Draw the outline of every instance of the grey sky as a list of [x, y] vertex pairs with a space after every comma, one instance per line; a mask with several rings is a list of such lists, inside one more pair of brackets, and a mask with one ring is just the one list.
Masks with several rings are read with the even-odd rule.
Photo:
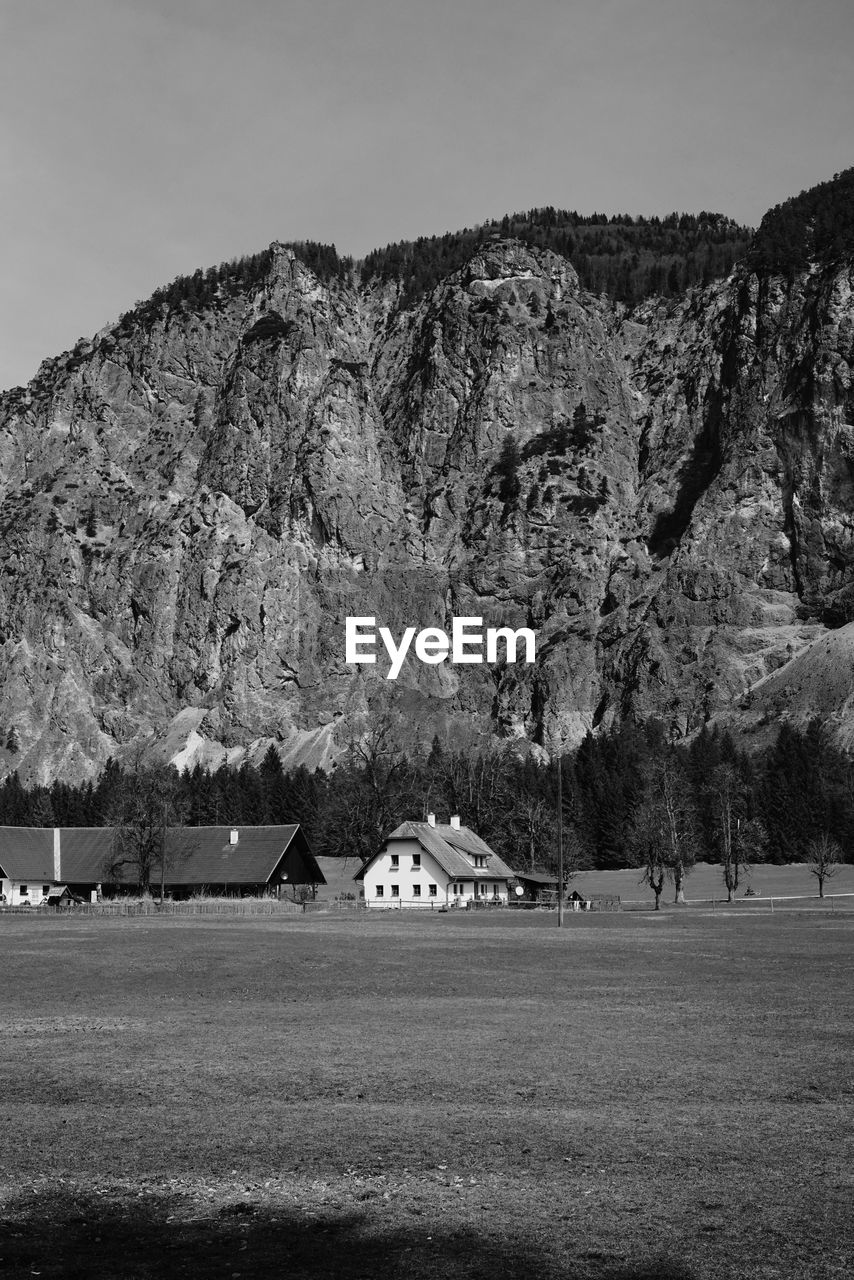
[[42, 358], [72, 345], [181, 272], [262, 248], [273, 239], [324, 239], [357, 256], [390, 240], [440, 232], [541, 203], [607, 213], [715, 209], [754, 225], [768, 206], [854, 163], [854, 3], [844, 0], [373, 0], [0, 0], [0, 159], [3, 174], [0, 387], [29, 380]]

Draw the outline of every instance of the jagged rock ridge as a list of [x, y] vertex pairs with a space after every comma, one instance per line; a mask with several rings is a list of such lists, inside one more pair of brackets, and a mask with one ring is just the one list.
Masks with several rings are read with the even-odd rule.
[[383, 691], [383, 666], [354, 670], [344, 664], [344, 617], [370, 613], [397, 631], [466, 613], [538, 629], [537, 667], [426, 667], [409, 660], [393, 692], [410, 734], [424, 739], [462, 724], [549, 748], [626, 715], [659, 715], [680, 735], [719, 715], [734, 720], [753, 686], [852, 617], [852, 264], [811, 266], [787, 280], [738, 268], [729, 279], [670, 303], [647, 301], [632, 311], [584, 292], [566, 259], [510, 241], [494, 241], [412, 307], [400, 308], [394, 284], [323, 283], [288, 249], [273, 245], [266, 272], [247, 292], [225, 295], [193, 315], [163, 303], [158, 315], [115, 328], [43, 367], [31, 386], [0, 399], [0, 515], [5, 552], [0, 582], [0, 724], [8, 729], [0, 765], [33, 779], [86, 776], [113, 754], [154, 750], [183, 764], [240, 759], [277, 741], [286, 762], [328, 763], [358, 715]]

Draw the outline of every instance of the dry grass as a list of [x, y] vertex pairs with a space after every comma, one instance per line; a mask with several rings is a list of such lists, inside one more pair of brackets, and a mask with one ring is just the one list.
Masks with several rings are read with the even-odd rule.
[[848, 1277], [854, 1261], [850, 1223], [851, 957], [854, 918], [813, 915], [764, 917], [670, 912], [662, 916], [574, 916], [560, 933], [549, 916], [392, 914], [274, 920], [57, 919], [47, 928], [16, 917], [0, 920], [0, 955], [5, 987], [2, 1041], [6, 1122], [0, 1140], [3, 1228], [0, 1275], [114, 1276], [559, 1277], [617, 1280], [646, 1277]]
[[[806, 864], [775, 865], [771, 864], [756, 864], [739, 888], [735, 896], [739, 902], [759, 908], [766, 907], [770, 910], [770, 899], [775, 898], [804, 898], [803, 905], [819, 905], [817, 880]], [[617, 894], [626, 902], [641, 901], [652, 905], [652, 892], [640, 882], [640, 873], [636, 870], [626, 869], [617, 871], [592, 871], [579, 873], [571, 882], [572, 887], [591, 894]], [[699, 861], [688, 875], [685, 886], [686, 897], [689, 903], [721, 902], [727, 897], [720, 866]], [[839, 867], [838, 874], [826, 882], [825, 895], [854, 895], [854, 864], [844, 864]], [[664, 906], [673, 900], [673, 885], [667, 884], [662, 900]], [[744, 893], [749, 884], [759, 895], [759, 899], [744, 899]], [[854, 898], [838, 904], [854, 906]]]

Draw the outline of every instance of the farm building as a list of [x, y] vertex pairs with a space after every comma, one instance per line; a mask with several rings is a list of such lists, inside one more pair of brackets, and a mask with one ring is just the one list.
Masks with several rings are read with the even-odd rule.
[[[169, 827], [166, 832], [165, 889], [176, 897], [202, 892], [231, 895], [281, 892], [292, 885], [322, 885], [326, 881], [299, 826]], [[140, 880], [132, 849], [126, 846], [120, 851], [112, 828], [27, 828], [0, 826], [0, 892], [6, 905], [42, 906], [55, 886], [64, 885], [74, 894], [89, 897], [92, 892], [133, 890]], [[152, 873], [152, 890], [160, 889], [161, 875], [159, 857]]]
[[45, 900], [43, 905], [56, 909], [60, 909], [71, 905], [82, 900], [72, 893], [66, 885], [56, 885], [51, 888]]
[[0, 832], [0, 898], [5, 905], [40, 905], [48, 896], [51, 889], [60, 880], [58, 831], [50, 828], [21, 828], [1, 827]]
[[516, 871], [515, 879], [524, 892], [524, 897], [531, 902], [546, 901], [557, 898], [557, 877], [547, 872], [533, 871]]
[[458, 817], [452, 816], [448, 825], [437, 825], [435, 815], [429, 814], [426, 822], [406, 821], [392, 832], [381, 850], [366, 862], [355, 878], [363, 882], [365, 903], [368, 908], [397, 907], [465, 906], [471, 903], [507, 904], [509, 883], [514, 873], [482, 839], [461, 824]]
[[273, 893], [279, 896], [293, 885], [325, 885], [325, 879], [299, 825], [284, 826], [208, 827], [170, 828], [167, 840], [166, 886], [176, 897], [201, 892], [226, 895]]
[[[516, 880], [523, 891], [522, 897], [528, 902], [553, 907], [557, 905], [557, 891], [558, 881], [556, 875], [537, 871], [516, 871], [515, 876]], [[617, 911], [621, 909], [619, 895], [585, 894], [577, 889], [566, 889], [564, 899], [567, 910], [592, 911]]]
[[[530, 903], [538, 903], [549, 906], [557, 905], [558, 887], [558, 880], [556, 875], [545, 872], [533, 871], [516, 871], [515, 876], [516, 880], [523, 890], [523, 897]], [[590, 910], [590, 900], [576, 890], [568, 893], [565, 881], [564, 902], [569, 910]]]

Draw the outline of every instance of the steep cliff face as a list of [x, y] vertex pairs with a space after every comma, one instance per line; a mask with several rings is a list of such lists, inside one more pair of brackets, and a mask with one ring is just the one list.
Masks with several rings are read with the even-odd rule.
[[352, 721], [386, 685], [383, 662], [355, 670], [344, 663], [344, 617], [369, 614], [399, 633], [405, 625], [447, 625], [455, 613], [538, 629], [537, 667], [428, 667], [409, 659], [393, 692], [413, 738], [458, 724], [543, 745], [576, 743], [586, 730], [627, 714], [658, 715], [683, 734], [714, 716], [735, 714], [751, 687], [852, 616], [854, 440], [851, 381], [854, 317], [851, 267], [804, 271], [789, 283], [739, 270], [728, 280], [666, 305], [647, 302], [631, 313], [584, 292], [567, 260], [514, 242], [494, 241], [413, 307], [400, 309], [393, 286], [324, 284], [288, 250], [274, 245], [267, 272], [252, 288], [192, 312], [167, 306], [44, 365], [29, 388], [0, 397], [0, 727], [0, 769], [39, 779], [86, 776], [113, 754], [150, 750], [179, 762], [237, 760], [276, 741], [286, 761], [329, 762]]

